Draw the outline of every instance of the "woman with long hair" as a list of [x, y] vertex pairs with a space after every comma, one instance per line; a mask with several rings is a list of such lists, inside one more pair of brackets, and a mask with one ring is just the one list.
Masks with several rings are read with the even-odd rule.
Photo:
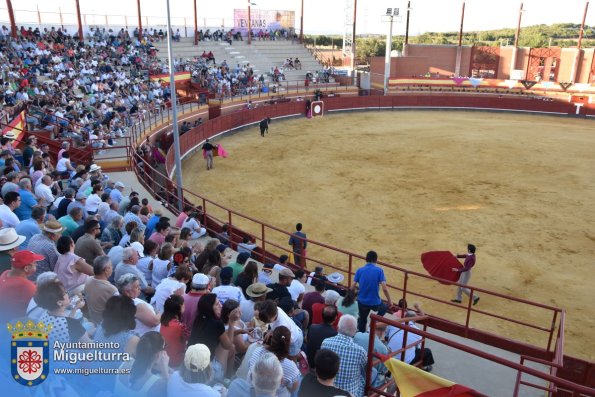
[[178, 295], [172, 295], [165, 300], [163, 313], [161, 316], [161, 327], [160, 331], [164, 338], [167, 345], [166, 349], [167, 353], [170, 358], [169, 363], [170, 367], [175, 368], [179, 366], [183, 360], [189, 334], [188, 330], [182, 321], [182, 314], [184, 310], [184, 299]]
[[198, 270], [202, 270], [202, 269], [206, 263], [210, 253], [213, 251], [217, 252], [216, 249], [220, 243], [218, 239], [210, 239], [206, 244], [203, 249], [195, 259], [194, 264]]
[[[249, 340], [249, 330], [245, 323], [240, 319], [235, 323], [234, 328], [235, 328], [233, 341], [235, 349], [236, 354], [244, 354], [247, 350], [251, 343]], [[233, 299], [227, 299], [222, 307], [221, 319], [225, 325], [227, 331], [229, 327], [229, 317], [232, 311], [239, 308], [239, 302]]]
[[168, 364], [169, 358], [166, 351], [166, 345], [161, 333], [154, 331], [149, 331], [142, 336], [139, 341], [137, 346], [135, 358], [132, 363], [124, 363], [120, 368], [130, 368], [130, 373], [126, 375], [120, 374], [117, 378], [115, 385], [114, 395], [130, 397], [160, 397], [166, 395], [169, 372]]
[[249, 261], [245, 266], [242, 272], [238, 274], [238, 275], [235, 281], [235, 285], [241, 288], [244, 295], [246, 299], [250, 299], [246, 292], [248, 287], [258, 281], [258, 267], [256, 261]]
[[280, 362], [283, 369], [283, 376], [280, 387], [277, 391], [277, 396], [289, 396], [297, 391], [299, 386], [300, 372], [295, 362], [289, 359], [289, 354], [291, 335], [290, 330], [284, 326], [278, 326], [272, 333], [267, 345], [260, 346], [255, 350], [250, 358], [250, 368], [254, 365], [262, 355], [268, 352], [273, 353]]
[[118, 344], [120, 352], [126, 352], [133, 354], [136, 350], [139, 338], [132, 332], [136, 327], [136, 307], [131, 297], [119, 295], [120, 296], [113, 296], [107, 300], [103, 316], [103, 320], [94, 337], [95, 342], [103, 342], [107, 343], [112, 342]]
[[228, 330], [225, 329], [225, 325], [221, 319], [222, 306], [217, 298], [216, 294], [211, 293], [202, 296], [198, 303], [197, 314], [189, 340], [189, 345], [200, 343], [205, 344], [209, 349], [211, 353], [211, 360], [217, 379], [223, 379], [226, 373], [230, 376], [233, 372], [233, 360], [235, 356], [235, 350], [233, 341], [235, 330], [234, 326], [240, 317], [240, 312], [238, 308], [231, 311], [229, 315]]
[[167, 275], [172, 265], [171, 263], [174, 250], [174, 246], [168, 243], [166, 243], [161, 246], [161, 248], [157, 258], [153, 260], [152, 279], [152, 285], [155, 289]]
[[349, 314], [353, 316], [357, 319], [359, 315], [359, 311], [357, 303], [357, 299], [355, 291], [351, 289], [347, 289], [344, 297], [339, 299], [337, 303], [337, 308], [340, 313], [345, 314]]
[[201, 272], [209, 276], [215, 277], [216, 282], [216, 286], [221, 286], [220, 273], [222, 266], [222, 260], [220, 252], [216, 248], [214, 251], [210, 251], [207, 257], [207, 260], [205, 264], [202, 268]]
[[192, 211], [188, 216], [182, 223], [182, 228], [189, 228], [191, 231], [191, 239], [197, 239], [207, 234], [207, 230], [203, 227], [202, 228], [199, 219], [199, 213], [196, 211]]

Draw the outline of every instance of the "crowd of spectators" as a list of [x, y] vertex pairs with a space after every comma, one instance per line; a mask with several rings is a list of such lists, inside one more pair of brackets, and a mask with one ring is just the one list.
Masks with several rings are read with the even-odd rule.
[[[277, 263], [267, 263], [260, 272], [254, 259], [256, 246], [250, 238], [245, 239], [236, 258], [227, 244], [230, 235], [224, 230], [213, 239], [203, 226], [204, 212], [188, 205], [176, 219], [167, 218], [162, 208], [154, 208], [136, 192], [104, 175], [99, 167], [92, 164], [69, 186], [41, 177], [38, 181], [50, 190], [46, 193], [32, 193], [30, 175], [18, 173], [15, 185], [3, 193], [3, 203], [0, 207], [0, 298], [5, 304], [0, 317], [5, 321], [28, 318], [51, 325], [50, 342], [114, 342], [135, 359], [120, 364], [133, 370], [101, 386], [117, 392], [136, 391], [148, 386], [167, 391], [167, 395], [184, 390], [201, 391], [216, 397], [227, 386], [229, 396], [248, 396], [255, 379], [254, 368], [272, 354], [281, 369], [280, 381], [274, 383], [276, 396], [304, 395], [314, 392], [331, 391], [338, 396], [363, 396], [369, 332], [365, 329], [358, 331], [358, 304], [354, 290], [347, 291], [334, 283], [342, 279], [334, 274], [325, 277], [320, 268], [309, 274], [302, 270], [289, 270], [287, 255], [282, 255]], [[375, 350], [384, 354], [403, 345], [396, 328], [377, 332]], [[426, 362], [431, 353], [407, 349], [406, 362]], [[374, 380], [384, 379], [386, 368], [379, 366], [373, 369]], [[363, 287], [366, 276], [355, 277]], [[50, 191], [54, 184], [62, 193]], [[309, 292], [308, 284], [315, 287]]]
[[[2, 203], [0, 207], [0, 299], [4, 303], [0, 316], [3, 322], [29, 318], [51, 325], [50, 342], [116, 342], [122, 352], [130, 353], [134, 359], [120, 364], [131, 370], [103, 386], [119, 395], [149, 390], [157, 395], [179, 395], [184, 391], [195, 391], [218, 397], [225, 388], [229, 397], [250, 395], [250, 389], [271, 396], [317, 395], [324, 392], [339, 396], [362, 397], [366, 358], [366, 329], [358, 329], [356, 294], [329, 284], [334, 278], [287, 268], [287, 255], [261, 269], [252, 258], [258, 245], [248, 237], [239, 245], [236, 259], [228, 245], [230, 238], [227, 227], [213, 238], [205, 228], [202, 207], [188, 207], [174, 220], [122, 182], [110, 179], [97, 164], [76, 164], [70, 161], [71, 144], [66, 140], [55, 161], [32, 134], [21, 151], [11, 146], [11, 138], [2, 138], [0, 157]], [[37, 106], [44, 114], [26, 119], [32, 129], [44, 129], [56, 139], [71, 138], [76, 145], [103, 143], [97, 150], [115, 144], [115, 139], [125, 135], [133, 120], [168, 100], [168, 92], [160, 84], [143, 80], [140, 70], [162, 66], [156, 59], [151, 40], [164, 38], [160, 31], [139, 39], [123, 30], [117, 33], [96, 28], [84, 45], [59, 29], [22, 29], [18, 41], [0, 37], [0, 53], [6, 78], [3, 82], [2, 100], [5, 107], [24, 101]], [[249, 65], [230, 68], [225, 61], [219, 66], [198, 56], [193, 62], [179, 63], [177, 67], [194, 68], [194, 78], [213, 89], [234, 93], [234, 85], [249, 84], [255, 77]], [[155, 156], [164, 154], [147, 142], [138, 149]], [[384, 334], [379, 334], [379, 352], [385, 345]], [[415, 349], [412, 357], [425, 363]], [[306, 284], [314, 285], [315, 291], [306, 292]], [[380, 367], [373, 374], [383, 374]]]

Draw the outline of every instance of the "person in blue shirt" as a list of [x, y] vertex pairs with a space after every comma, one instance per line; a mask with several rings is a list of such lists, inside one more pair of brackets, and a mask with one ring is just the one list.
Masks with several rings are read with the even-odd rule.
[[[369, 313], [373, 310], [377, 311], [378, 315], [383, 316], [386, 312], [388, 307], [393, 306], [388, 289], [383, 269], [376, 265], [378, 258], [376, 251], [369, 251], [366, 256], [366, 264], [355, 272], [354, 283], [352, 289], [355, 289], [359, 284], [358, 303], [359, 316], [358, 321], [358, 332], [365, 332]], [[387, 305], [383, 303], [379, 294], [379, 287], [381, 286], [387, 301]]]
[[24, 249], [27, 248], [30, 239], [33, 236], [41, 233], [40, 225], [44, 224], [46, 213], [46, 209], [42, 207], [33, 207], [31, 214], [31, 218], [25, 220], [19, 223], [15, 228], [17, 234], [26, 237], [25, 241], [20, 245], [20, 249]]
[[32, 184], [31, 179], [27, 178], [22, 178], [19, 182], [19, 186], [20, 188], [18, 192], [21, 198], [21, 203], [19, 207], [14, 210], [15, 215], [22, 221], [31, 218], [32, 210], [38, 203], [33, 193], [31, 192], [32, 188]]

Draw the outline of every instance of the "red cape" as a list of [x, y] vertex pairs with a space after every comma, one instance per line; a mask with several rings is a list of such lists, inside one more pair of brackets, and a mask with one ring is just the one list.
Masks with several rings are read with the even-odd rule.
[[461, 268], [462, 264], [458, 260], [455, 255], [448, 251], [431, 251], [429, 252], [422, 253], [421, 260], [422, 264], [429, 274], [435, 277], [446, 280], [447, 281], [439, 281], [444, 284], [456, 283], [459, 279], [460, 273], [452, 270], [452, 268]]

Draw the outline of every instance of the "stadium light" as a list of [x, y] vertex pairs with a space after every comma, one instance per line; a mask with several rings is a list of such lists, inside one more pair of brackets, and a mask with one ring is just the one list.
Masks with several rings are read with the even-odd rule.
[[171, 94], [170, 99], [173, 116], [173, 129], [175, 164], [176, 168], [175, 170], [178, 199], [178, 207], [181, 212], [183, 209], [182, 182], [182, 172], [178, 125], [177, 114], [177, 98], [175, 84], [175, 80], [174, 63], [171, 33], [170, 1], [166, 0], [167, 12], [167, 37], [168, 57], [170, 80], [170, 88]]
[[249, 0], [248, 1], [248, 31], [247, 44], [250, 45], [251, 43], [251, 6], [253, 5], [257, 5], [257, 4], [252, 2]]
[[397, 7], [393, 8], [387, 8], [385, 15], [389, 17], [389, 29], [386, 40], [385, 65], [384, 88], [384, 95], [388, 95], [388, 86], [390, 75], [391, 50], [392, 42], [392, 33], [393, 21], [395, 17], [400, 18], [400, 9]]

